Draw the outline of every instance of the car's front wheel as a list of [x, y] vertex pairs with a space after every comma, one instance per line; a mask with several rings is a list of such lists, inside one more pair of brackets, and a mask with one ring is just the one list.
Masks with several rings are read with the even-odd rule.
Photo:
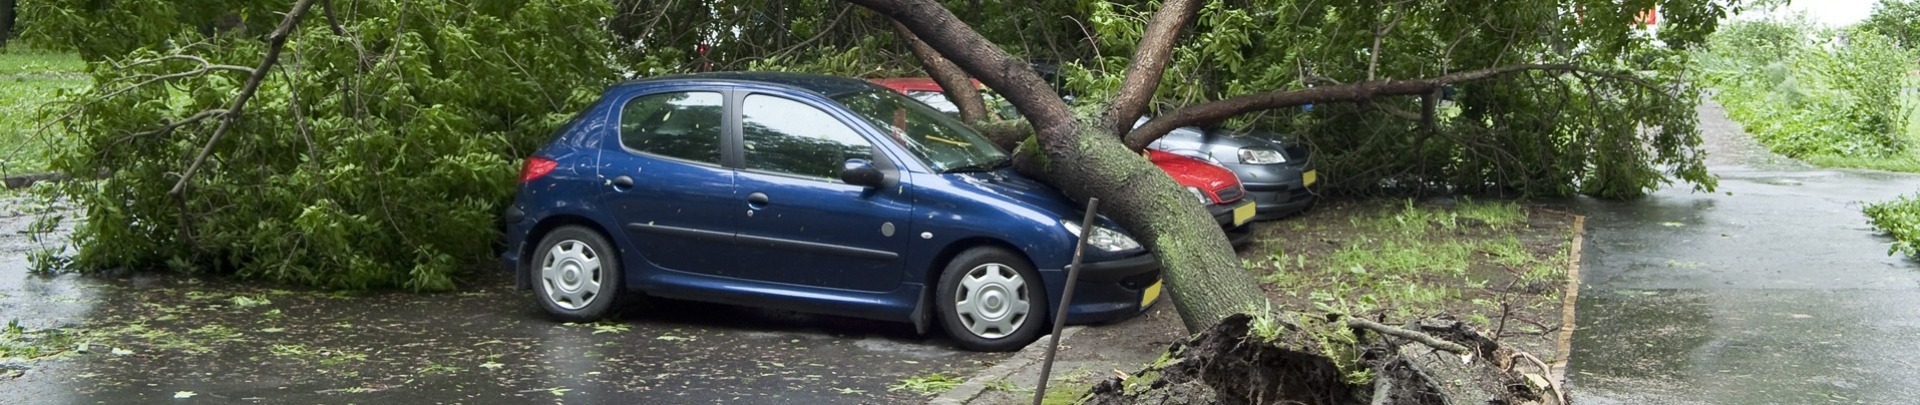
[[936, 293], [937, 310], [942, 327], [963, 348], [979, 351], [1007, 351], [1018, 350], [1037, 338], [1046, 324], [1048, 309], [1044, 286], [1037, 272], [1021, 255], [1000, 248], [982, 247], [963, 251], [950, 262], [940, 278]]
[[536, 299], [549, 315], [555, 319], [572, 322], [586, 322], [600, 319], [609, 313], [621, 291], [621, 268], [610, 242], [598, 232], [588, 228], [570, 225], [554, 229], [541, 240], [531, 268]]

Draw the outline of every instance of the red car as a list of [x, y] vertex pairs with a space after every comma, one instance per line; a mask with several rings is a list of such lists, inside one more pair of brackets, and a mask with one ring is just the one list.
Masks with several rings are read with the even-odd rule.
[[[1159, 167], [1196, 197], [1221, 226], [1235, 247], [1241, 246], [1251, 240], [1251, 226], [1247, 223], [1257, 214], [1255, 202], [1245, 198], [1246, 192], [1236, 175], [1224, 167], [1199, 159], [1149, 148], [1147, 156], [1152, 163]], [[891, 78], [872, 81], [877, 84], [898, 91], [944, 112], [958, 114], [958, 109], [943, 94], [943, 88], [930, 78]], [[990, 107], [1003, 116], [1016, 114], [990, 94], [985, 94]], [[974, 86], [984, 89], [976, 80]]]

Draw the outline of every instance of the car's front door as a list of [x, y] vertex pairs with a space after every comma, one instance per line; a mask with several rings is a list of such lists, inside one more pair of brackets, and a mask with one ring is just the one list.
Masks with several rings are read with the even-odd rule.
[[767, 94], [744, 94], [740, 99], [743, 170], [738, 174], [734, 205], [746, 213], [739, 223], [740, 265], [754, 280], [863, 291], [889, 291], [898, 287], [903, 277], [901, 256], [910, 237], [907, 233], [910, 212], [909, 188], [901, 185], [896, 175], [886, 187], [873, 187], [845, 184], [838, 177], [847, 159], [864, 159], [886, 168], [885, 157], [876, 158], [872, 143], [841, 117], [803, 101]]
[[735, 254], [734, 233], [740, 212], [735, 195], [736, 171], [721, 163], [726, 144], [723, 128], [726, 92], [715, 90], [692, 90], [647, 94], [630, 99], [613, 111], [618, 123], [608, 130], [615, 131], [620, 145], [607, 147], [601, 155], [602, 203], [615, 216], [642, 259], [662, 269], [739, 278], [727, 259]]

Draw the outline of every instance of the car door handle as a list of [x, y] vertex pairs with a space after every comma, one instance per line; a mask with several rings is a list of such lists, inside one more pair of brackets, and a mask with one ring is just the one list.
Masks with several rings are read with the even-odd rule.
[[619, 176], [611, 180], [611, 184], [616, 190], [623, 191], [631, 188], [634, 186], [634, 182], [632, 178], [628, 176]]
[[761, 208], [767, 206], [769, 203], [769, 198], [765, 193], [759, 192], [754, 192], [747, 197], [747, 201], [750, 207], [755, 208]]

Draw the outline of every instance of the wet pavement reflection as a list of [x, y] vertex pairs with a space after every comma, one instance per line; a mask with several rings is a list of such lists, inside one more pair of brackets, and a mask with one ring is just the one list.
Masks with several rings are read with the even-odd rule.
[[[621, 320], [591, 324], [563, 324], [545, 319], [527, 293], [512, 290], [510, 281], [489, 266], [466, 292], [442, 294], [338, 294], [179, 276], [46, 276], [29, 274], [25, 256], [34, 246], [18, 233], [25, 217], [0, 209], [0, 315], [42, 338], [31, 342], [61, 353], [33, 361], [0, 361], [0, 404], [239, 403], [730, 403], [897, 403], [922, 401], [921, 393], [888, 390], [903, 379], [937, 373], [963, 376], [1005, 358], [1004, 354], [966, 353], [935, 334], [919, 336], [910, 325], [699, 303], [669, 302], [623, 308]], [[59, 331], [60, 339], [46, 339], [48, 330]]]
[[[1910, 258], [1887, 255], [1888, 238], [1877, 234], [1860, 212], [1863, 203], [1879, 202], [1920, 191], [1920, 176], [1866, 171], [1815, 169], [1755, 154], [1752, 146], [1737, 146], [1738, 139], [1715, 145], [1715, 152], [1734, 156], [1717, 159], [1712, 171], [1722, 176], [1719, 193], [1698, 193], [1671, 187], [1644, 199], [1626, 202], [1582, 201], [1577, 209], [1589, 216], [1570, 380], [1578, 402], [1588, 404], [1883, 404], [1920, 402], [1920, 353], [1912, 350], [1920, 336], [1920, 270]], [[1730, 130], [1715, 108], [1703, 108], [1702, 126], [1707, 132]]]

